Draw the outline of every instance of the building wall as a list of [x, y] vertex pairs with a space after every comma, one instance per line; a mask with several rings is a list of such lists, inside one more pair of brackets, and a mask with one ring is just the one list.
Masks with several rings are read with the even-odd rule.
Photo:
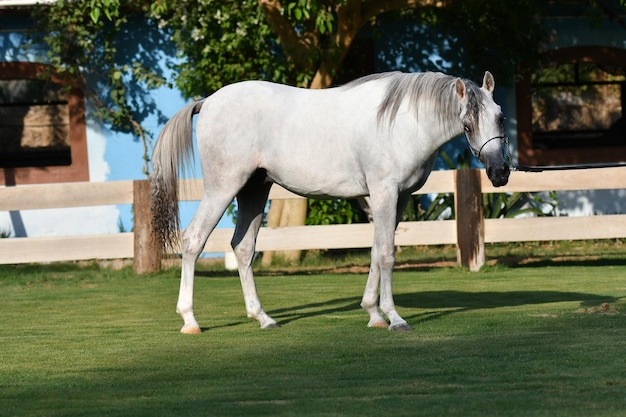
[[[116, 206], [39, 210], [24, 210], [17, 212], [0, 212], [0, 232], [11, 232], [11, 236], [20, 237], [27, 236], [31, 237], [61, 235], [82, 235], [116, 233], [122, 230], [130, 231], [133, 226], [131, 205]], [[96, 118], [92, 109], [87, 104], [86, 111], [89, 176], [89, 181], [96, 182], [141, 179], [146, 178], [143, 172], [143, 145], [131, 135], [111, 131]], [[19, 46], [25, 38], [29, 23], [27, 18], [0, 17], [0, 61], [43, 62], [45, 55], [42, 49], [33, 49], [28, 54], [21, 50]], [[163, 119], [168, 119], [188, 103], [176, 89], [164, 87], [154, 90], [149, 90], [144, 100], [155, 103], [157, 110], [164, 117], [160, 119], [153, 114], [143, 121], [143, 125], [151, 133], [154, 142], [163, 124]], [[181, 204], [181, 219], [183, 226], [189, 223], [198, 203], [190, 202]], [[159, 64], [167, 74], [166, 61], [174, 59], [172, 47], [168, 50], [154, 51]], [[232, 221], [225, 217], [217, 227], [232, 227]], [[196, 176], [200, 176], [201, 172], [198, 165], [195, 170]], [[138, 34], [147, 29], [141, 27], [137, 27]]]
[[[403, 71], [407, 72], [426, 71], [443, 71], [465, 77], [457, 62], [446, 61], [446, 57], [454, 55], [451, 50], [451, 42], [441, 35], [423, 27], [399, 24], [396, 19], [385, 24], [385, 36], [375, 38], [376, 62], [376, 71]], [[626, 48], [626, 28], [617, 22], [588, 17], [583, 11], [586, 5], [574, 4], [573, 7], [562, 7], [550, 10], [544, 18], [544, 24], [550, 36], [550, 41], [545, 47], [552, 49], [584, 45]], [[557, 196], [561, 204], [558, 213], [562, 215], [578, 216], [582, 215], [626, 213], [626, 190], [607, 190], [605, 191], [578, 191], [558, 192]], [[514, 80], [496, 80], [495, 101], [501, 106], [506, 118], [505, 129], [510, 141], [513, 158], [517, 159], [517, 133], [516, 100]], [[465, 153], [468, 148], [465, 139], [461, 137], [453, 140], [441, 149], [454, 159]], [[483, 165], [472, 156], [470, 166], [479, 168]], [[447, 169], [446, 165], [440, 158], [434, 169]], [[482, 81], [476, 78], [477, 84]]]
[[[547, 47], [554, 49], [575, 46], [608, 46], [626, 49], [626, 29], [617, 22], [606, 19], [600, 21], [590, 17], [578, 16], [580, 9], [568, 10], [548, 16], [544, 19], [546, 27], [550, 35], [551, 43]], [[562, 204], [561, 213], [567, 215], [620, 214], [626, 213], [626, 189], [618, 190], [576, 191], [559, 192], [558, 197]], [[594, 175], [592, 170], [589, 175]]]
[[[0, 213], [0, 231], [12, 231], [13, 235], [43, 236], [58, 235], [116, 233], [122, 228], [129, 231], [132, 227], [132, 209], [129, 205], [100, 207], [28, 211], [9, 213]], [[429, 33], [422, 28], [401, 26], [394, 22], [382, 37], [375, 38], [376, 71], [398, 70], [407, 71], [439, 70], [448, 72], [453, 65], [442, 58], [449, 46], [444, 39]], [[87, 134], [90, 181], [96, 182], [146, 178], [143, 173], [142, 145], [130, 135], [110, 131], [93, 117], [93, 113], [87, 107]], [[552, 35], [552, 42], [548, 47], [556, 48], [574, 45], [608, 45], [626, 49], [626, 30], [616, 23], [606, 21], [599, 24], [586, 18], [556, 15], [545, 20], [546, 26]], [[576, 215], [586, 215], [596, 213], [621, 213], [626, 212], [623, 202], [626, 192], [622, 190], [588, 192], [584, 191], [559, 193], [563, 214]], [[26, 54], [18, 48], [28, 26], [27, 19], [0, 18], [0, 61], [40, 61], [44, 53], [40, 50]], [[515, 99], [513, 80], [497, 80], [495, 99], [502, 107], [507, 118], [505, 126], [515, 152], [517, 133]], [[169, 118], [187, 103], [177, 90], [163, 87], [149, 92], [146, 99], [154, 102], [164, 117]], [[468, 148], [463, 138], [457, 138], [443, 149], [454, 158]], [[163, 124], [157, 117], [149, 117], [143, 124], [156, 137]], [[182, 209], [183, 225], [187, 224], [197, 207], [197, 203], [184, 203]], [[173, 58], [173, 51], [162, 50], [158, 52], [160, 66], [167, 72], [165, 61]], [[224, 217], [218, 227], [232, 227], [231, 219]], [[480, 163], [472, 157], [471, 166], [480, 167]], [[445, 169], [445, 164], [439, 160], [436, 169]], [[198, 177], [201, 170], [197, 167], [195, 172]]]

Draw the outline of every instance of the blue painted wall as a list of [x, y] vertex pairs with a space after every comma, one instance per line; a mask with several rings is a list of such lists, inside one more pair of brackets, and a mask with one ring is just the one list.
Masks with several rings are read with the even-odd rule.
[[[429, 29], [411, 24], [403, 24], [394, 19], [385, 25], [386, 31], [384, 37], [375, 37], [376, 63], [377, 71], [399, 70], [408, 72], [419, 71], [439, 71], [451, 73], [452, 69], [458, 67], [457, 63], [447, 61], [445, 57], [454, 56], [450, 40], [444, 36]], [[621, 12], [621, 23], [600, 18], [589, 11], [585, 3], [570, 3], [553, 4], [542, 18], [547, 32], [550, 36], [549, 42], [542, 46], [548, 50], [574, 46], [609, 46], [619, 48], [626, 48], [626, 33], [624, 11]], [[585, 215], [626, 213], [626, 190], [579, 191], [557, 192], [562, 207], [557, 211], [563, 215]], [[514, 161], [517, 157], [517, 125], [514, 80], [496, 80], [494, 99], [501, 107], [506, 118], [505, 129], [510, 141]], [[459, 137], [446, 145], [441, 149], [455, 160], [468, 150], [465, 138]], [[470, 167], [482, 167], [481, 163], [472, 156]], [[434, 169], [448, 169], [440, 158]], [[456, 75], [463, 77], [462, 69]], [[473, 80], [478, 83], [482, 80]]]
[[[15, 213], [11, 216], [7, 213], [0, 213], [0, 231], [11, 231], [13, 235], [41, 236], [87, 234], [116, 233], [122, 228], [128, 231], [132, 229], [132, 207], [128, 205], [108, 207], [23, 211], [19, 213], [19, 217], [24, 226], [22, 232], [14, 227]], [[94, 116], [93, 109], [87, 106], [86, 113], [90, 176], [90, 181], [110, 181], [140, 179], [146, 178], [143, 172], [143, 145], [132, 135], [111, 131]], [[26, 53], [19, 46], [25, 41], [30, 23], [28, 18], [14, 18], [0, 17], [0, 61], [45, 62], [45, 52], [43, 48], [32, 48]], [[148, 115], [142, 120], [142, 124], [151, 134], [154, 142], [165, 121], [188, 103], [175, 88], [162, 87], [158, 89], [141, 91], [143, 101], [154, 106], [157, 111]], [[171, 80], [171, 73], [166, 63], [175, 60], [175, 51], [171, 44], [163, 43], [161, 50], [151, 50], [156, 64], [167, 78]], [[133, 36], [137, 43], [133, 45], [123, 55], [145, 48], [150, 48], [149, 39], [160, 35], [150, 34], [147, 27], [136, 23], [135, 28], [137, 35]], [[183, 227], [190, 221], [197, 206], [197, 202], [181, 202], [181, 220]], [[217, 227], [232, 227], [232, 220], [225, 216]], [[196, 162], [195, 174], [200, 177], [201, 171]]]
[[[399, 70], [404, 71], [438, 70], [448, 72], [452, 66], [444, 57], [448, 55], [450, 44], [445, 37], [419, 27], [403, 25], [393, 22], [383, 36], [374, 38], [376, 54], [375, 71]], [[88, 109], [88, 123], [87, 138], [89, 149], [90, 171], [91, 181], [109, 181], [145, 178], [143, 172], [142, 145], [130, 135], [110, 131], [93, 117], [93, 113]], [[119, 220], [126, 230], [132, 229], [132, 214], [130, 206], [22, 212], [27, 235], [117, 233]], [[605, 21], [600, 23], [584, 17], [574, 19], [554, 17], [545, 19], [546, 26], [552, 35], [552, 43], [547, 47], [554, 48], [577, 45], [605, 45], [626, 48], [626, 30], [616, 23]], [[35, 49], [26, 55], [19, 48], [29, 24], [28, 19], [0, 18], [0, 61], [41, 61], [44, 55], [42, 50]], [[616, 204], [616, 200], [623, 200], [622, 190], [603, 193], [578, 193], [562, 196], [566, 201], [565, 210], [578, 214], [626, 212], [621, 203]], [[164, 122], [187, 103], [176, 89], [164, 87], [147, 92], [143, 99], [155, 106], [158, 114], [150, 114], [142, 124], [156, 137]], [[505, 127], [515, 150], [516, 135], [515, 99], [512, 80], [496, 80], [495, 99], [502, 107], [507, 118]], [[168, 75], [167, 62], [175, 59], [175, 52], [170, 44], [162, 43], [160, 49], [154, 50], [156, 58], [154, 64]], [[155, 33], [149, 33], [147, 28], [137, 24], [134, 38], [138, 44], [129, 45], [129, 54], [152, 46], [147, 40]], [[454, 158], [468, 149], [463, 137], [456, 139], [443, 149]], [[184, 203], [182, 209], [182, 223], [186, 226], [195, 211], [198, 203]], [[0, 231], [12, 227], [8, 213], [0, 213]], [[225, 216], [217, 227], [232, 227], [232, 221]], [[445, 169], [445, 164], [440, 160], [436, 169]], [[472, 157], [472, 166], [479, 167], [480, 163]], [[200, 177], [200, 168], [196, 167], [196, 175]]]

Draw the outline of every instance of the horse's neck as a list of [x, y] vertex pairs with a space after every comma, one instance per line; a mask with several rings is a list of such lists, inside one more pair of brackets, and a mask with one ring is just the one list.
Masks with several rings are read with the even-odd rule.
[[433, 155], [444, 145], [463, 133], [462, 126], [455, 126], [450, 123], [443, 123], [439, 120], [431, 119], [430, 121], [418, 120], [416, 124], [417, 137], [421, 144], [425, 155]]

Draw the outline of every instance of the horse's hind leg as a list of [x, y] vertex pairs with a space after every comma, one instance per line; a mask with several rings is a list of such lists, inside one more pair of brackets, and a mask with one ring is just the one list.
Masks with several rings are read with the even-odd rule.
[[200, 205], [188, 227], [184, 231], [182, 235], [183, 246], [181, 279], [179, 295], [176, 310], [182, 317], [184, 321], [184, 325], [181, 330], [181, 333], [190, 334], [200, 333], [201, 329], [195, 318], [193, 311], [193, 293], [195, 269], [196, 262], [210, 234], [214, 229], [228, 205], [232, 201], [231, 197], [219, 199], [214, 196], [209, 197], [205, 191]]
[[231, 244], [237, 259], [238, 269], [243, 292], [247, 316], [258, 321], [261, 328], [270, 328], [279, 327], [276, 321], [266, 314], [261, 305], [253, 276], [252, 265], [255, 252], [256, 238], [262, 222], [264, 210], [271, 184], [265, 182], [265, 175], [264, 171], [258, 171], [250, 179], [246, 185], [237, 195], [238, 211], [238, 217], [235, 232]]

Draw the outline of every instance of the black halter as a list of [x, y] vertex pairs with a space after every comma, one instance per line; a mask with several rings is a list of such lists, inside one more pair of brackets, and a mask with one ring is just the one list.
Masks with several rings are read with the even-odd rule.
[[499, 139], [503, 141], [503, 144], [508, 145], [508, 137], [506, 136], [497, 136], [493, 137], [488, 140], [483, 144], [475, 155], [480, 161], [480, 156], [483, 149], [487, 144], [494, 140]]

